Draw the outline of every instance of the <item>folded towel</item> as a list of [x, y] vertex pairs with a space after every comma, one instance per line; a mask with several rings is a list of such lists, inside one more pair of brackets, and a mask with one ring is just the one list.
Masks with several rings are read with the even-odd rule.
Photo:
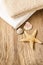
[[24, 12], [29, 11], [41, 9], [43, 8], [43, 0], [5, 0], [5, 2], [8, 12], [11, 16], [20, 14]]

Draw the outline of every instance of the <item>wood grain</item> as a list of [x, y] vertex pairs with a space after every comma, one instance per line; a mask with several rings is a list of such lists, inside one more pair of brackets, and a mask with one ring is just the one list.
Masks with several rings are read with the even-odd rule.
[[[23, 36], [21, 35], [18, 36], [15, 30], [3, 20], [0, 18], [0, 65], [43, 65], [43, 44], [41, 44], [35, 43], [35, 49], [33, 50], [31, 49], [29, 44], [27, 43], [23, 43], [18, 41], [18, 37], [19, 39]], [[33, 28], [30, 32], [29, 30], [30, 35], [32, 33], [34, 29], [38, 29], [38, 31], [37, 38], [41, 40], [43, 43], [43, 10], [41, 10], [36, 12], [32, 15], [32, 17], [28, 20], [33, 26]], [[23, 27], [23, 26], [22, 25], [22, 27]]]

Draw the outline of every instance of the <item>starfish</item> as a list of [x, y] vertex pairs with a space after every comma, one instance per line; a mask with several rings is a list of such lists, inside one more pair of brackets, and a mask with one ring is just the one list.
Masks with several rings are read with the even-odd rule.
[[34, 42], [39, 43], [43, 43], [41, 41], [36, 38], [37, 30], [33, 30], [35, 31], [31, 34], [33, 35], [28, 34], [25, 30], [24, 33], [26, 37], [20, 40], [20, 41], [24, 42], [28, 42], [32, 44], [29, 45], [32, 47], [33, 43], [36, 43]]

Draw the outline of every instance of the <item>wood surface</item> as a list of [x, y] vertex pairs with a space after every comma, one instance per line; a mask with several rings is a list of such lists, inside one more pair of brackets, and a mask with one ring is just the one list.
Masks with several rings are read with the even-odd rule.
[[[25, 43], [21, 42], [18, 41], [18, 37], [19, 39], [23, 36], [21, 35], [17, 35], [16, 31], [13, 29], [15, 28], [13, 28], [9, 25], [3, 20], [0, 18], [0, 65], [43, 65], [43, 44], [41, 44], [35, 43], [34, 48], [35, 46], [34, 50], [30, 48], [30, 47], [29, 43]], [[35, 29], [39, 29], [38, 30], [37, 38], [43, 42], [43, 10], [41, 10], [36, 12], [30, 17], [31, 18], [27, 20], [33, 25], [33, 29], [29, 31], [27, 31], [31, 34]], [[22, 26], [23, 28], [23, 25]]]

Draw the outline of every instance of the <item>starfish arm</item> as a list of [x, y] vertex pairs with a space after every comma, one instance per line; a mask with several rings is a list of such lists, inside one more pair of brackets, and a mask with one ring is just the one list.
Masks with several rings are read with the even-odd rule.
[[29, 41], [27, 39], [23, 38], [24, 39], [19, 40], [23, 42], [24, 40], [24, 42]]
[[30, 48], [33, 49], [33, 42], [30, 41]]
[[25, 30], [24, 33], [27, 38], [29, 35]]
[[42, 43], [40, 40], [36, 39], [35, 38], [35, 42], [38, 43]]
[[34, 32], [32, 34], [33, 37], [35, 37], [37, 33], [37, 30], [34, 30]]

